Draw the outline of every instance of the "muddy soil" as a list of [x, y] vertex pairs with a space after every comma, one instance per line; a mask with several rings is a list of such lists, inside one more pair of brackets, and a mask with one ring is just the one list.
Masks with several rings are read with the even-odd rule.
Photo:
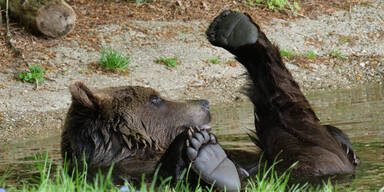
[[[70, 1], [71, 5], [76, 8], [79, 18], [74, 32], [65, 37], [57, 39], [47, 39], [43, 37], [27, 35], [24, 30], [15, 24], [12, 33], [15, 45], [24, 51], [25, 60], [12, 56], [4, 41], [0, 41], [0, 49], [3, 50], [0, 70], [0, 143], [32, 137], [45, 137], [54, 132], [60, 132], [70, 101], [70, 96], [67, 86], [76, 81], [82, 81], [92, 88], [126, 85], [137, 85], [151, 87], [161, 92], [163, 96], [176, 100], [202, 98], [210, 100], [212, 104], [247, 100], [240, 90], [246, 83], [246, 71], [231, 55], [222, 49], [211, 46], [206, 39], [204, 32], [213, 16], [220, 11], [217, 9], [199, 17], [189, 18], [199, 13], [186, 13], [186, 3], [176, 2], [181, 9], [175, 8], [174, 17], [168, 15], [157, 19], [145, 17], [141, 21], [138, 16], [116, 17], [112, 19], [97, 20], [85, 5]], [[266, 33], [269, 38], [283, 49], [293, 52], [294, 56], [284, 58], [287, 66], [306, 94], [314, 90], [356, 86], [361, 84], [384, 83], [384, 1], [352, 1], [356, 3], [331, 11], [319, 11], [315, 13], [307, 11], [308, 5], [302, 3], [303, 11], [296, 13], [283, 13], [259, 8], [251, 14]], [[97, 65], [102, 47], [110, 47], [121, 53], [130, 55], [131, 63], [125, 71], [117, 73], [104, 71]], [[26, 69], [26, 63], [41, 66], [46, 70], [46, 80], [35, 89], [35, 85], [21, 82], [15, 78], [15, 74]], [[136, 10], [126, 3], [127, 10], [136, 11], [154, 9], [164, 4], [156, 2], [136, 5]], [[157, 58], [178, 56], [178, 63], [174, 68], [156, 62]], [[220, 9], [228, 8], [249, 11], [243, 2], [234, 5], [232, 0], [229, 7], [220, 7]], [[214, 4], [196, 0], [203, 9], [211, 10]], [[307, 53], [312, 52], [317, 55], [313, 58], [308, 58]], [[218, 64], [211, 63], [211, 59], [218, 59]], [[87, 15], [95, 20], [87, 20]], [[0, 33], [6, 33], [3, 28]]]

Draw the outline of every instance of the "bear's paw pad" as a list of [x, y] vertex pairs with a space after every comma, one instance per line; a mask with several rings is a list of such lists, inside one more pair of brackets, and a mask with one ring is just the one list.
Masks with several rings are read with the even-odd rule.
[[256, 43], [258, 36], [258, 29], [252, 21], [249, 16], [241, 13], [227, 10], [223, 12], [213, 20], [206, 32], [207, 37], [211, 44], [217, 46], [222, 47], [226, 49], [235, 49], [241, 46]]
[[236, 168], [232, 161], [228, 158], [226, 154], [219, 144], [217, 144], [215, 136], [209, 133], [205, 130], [198, 130], [190, 129], [188, 143], [187, 154], [192, 163], [192, 168], [196, 173], [200, 174], [201, 178], [206, 182], [212, 184], [214, 183], [215, 186], [222, 189], [226, 188], [226, 191], [237, 191], [240, 187], [240, 181], [238, 173]]

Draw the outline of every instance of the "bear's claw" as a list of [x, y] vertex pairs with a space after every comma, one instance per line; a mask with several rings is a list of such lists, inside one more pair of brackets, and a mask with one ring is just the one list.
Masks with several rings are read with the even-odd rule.
[[232, 50], [245, 45], [252, 44], [256, 43], [258, 36], [259, 31], [257, 26], [253, 23], [249, 16], [241, 13], [227, 10], [223, 12], [218, 16], [214, 20], [210, 25], [206, 33], [207, 37], [211, 44], [217, 46], [222, 47], [228, 50]]
[[205, 130], [201, 130], [191, 129], [193, 134], [188, 137], [189, 145], [187, 149], [187, 155], [192, 163], [192, 168], [196, 173], [200, 174], [201, 178], [206, 182], [212, 184], [214, 183], [215, 186], [222, 189], [226, 188], [226, 191], [238, 191], [240, 188], [240, 180], [235, 166], [231, 160], [229, 160], [224, 151], [216, 142], [215, 136], [209, 133]]

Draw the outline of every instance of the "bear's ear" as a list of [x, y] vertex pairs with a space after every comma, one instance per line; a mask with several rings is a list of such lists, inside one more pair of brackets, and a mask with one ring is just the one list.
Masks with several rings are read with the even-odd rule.
[[77, 82], [69, 86], [69, 88], [72, 96], [72, 100], [77, 102], [87, 108], [95, 110], [99, 108], [100, 103], [100, 99], [84, 84], [81, 82]]

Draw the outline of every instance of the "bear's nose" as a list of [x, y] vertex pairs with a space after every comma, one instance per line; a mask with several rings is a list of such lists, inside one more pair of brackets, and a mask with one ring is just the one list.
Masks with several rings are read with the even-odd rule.
[[209, 111], [210, 107], [209, 102], [206, 100], [199, 100], [200, 105], [205, 109]]

